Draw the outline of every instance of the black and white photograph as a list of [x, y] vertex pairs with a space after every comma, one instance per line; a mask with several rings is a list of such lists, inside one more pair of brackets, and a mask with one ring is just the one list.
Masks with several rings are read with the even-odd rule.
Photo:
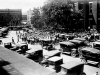
[[0, 71], [0, 75], [100, 75], [100, 0], [0, 0]]

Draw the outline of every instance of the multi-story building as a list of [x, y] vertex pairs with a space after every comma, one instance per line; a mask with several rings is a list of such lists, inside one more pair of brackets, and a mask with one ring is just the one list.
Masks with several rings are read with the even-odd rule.
[[100, 1], [98, 1], [97, 6], [97, 13], [98, 11], [97, 16], [97, 27], [99, 31], [100, 29]]
[[27, 23], [30, 24], [31, 24], [31, 18], [33, 14], [33, 10], [29, 9], [31, 10], [27, 11]]
[[77, 11], [79, 10], [83, 12], [83, 18], [81, 18], [81, 21], [83, 21], [83, 27], [82, 25], [83, 29], [96, 28], [98, 30], [100, 30], [100, 1], [96, 0], [79, 0], [81, 1], [77, 0], [75, 3], [76, 5], [75, 6], [77, 7], [75, 7]]
[[25, 14], [23, 15], [22, 16], [22, 22], [23, 24], [27, 24], [27, 15]]
[[0, 9], [0, 26], [5, 26], [9, 25], [7, 26], [11, 25], [9, 26], [19, 25], [21, 23], [22, 17], [22, 13], [21, 9]]

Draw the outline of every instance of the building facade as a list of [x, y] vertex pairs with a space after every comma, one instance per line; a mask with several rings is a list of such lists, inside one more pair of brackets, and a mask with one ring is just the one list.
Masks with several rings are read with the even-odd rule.
[[27, 24], [27, 15], [25, 14], [23, 15], [22, 16], [22, 22], [20, 23], [24, 24]]
[[33, 10], [29, 9], [31, 10], [27, 11], [27, 23], [30, 24], [31, 24], [31, 18], [33, 15]]
[[86, 30], [90, 28], [94, 28], [98, 30], [100, 30], [100, 1], [94, 0], [83, 0], [79, 1], [76, 1], [75, 3], [75, 7], [76, 11], [82, 11], [83, 15], [83, 18], [81, 18], [82, 23], [83, 21], [83, 27], [82, 25], [83, 29], [85, 29]]
[[15, 26], [20, 24], [22, 19], [22, 13], [21, 9], [0, 9], [0, 26]]

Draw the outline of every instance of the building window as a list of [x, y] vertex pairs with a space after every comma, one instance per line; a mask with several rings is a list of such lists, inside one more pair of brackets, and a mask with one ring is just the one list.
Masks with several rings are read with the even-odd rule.
[[78, 6], [79, 10], [82, 10], [83, 8], [83, 3], [79, 3]]
[[100, 9], [100, 0], [98, 3]]
[[100, 18], [97, 19], [100, 21]]
[[89, 25], [91, 26], [95, 25], [95, 21], [91, 18], [89, 18]]
[[100, 0], [98, 3], [98, 10], [100, 13]]
[[89, 13], [92, 13], [92, 6], [93, 2], [89, 2]]

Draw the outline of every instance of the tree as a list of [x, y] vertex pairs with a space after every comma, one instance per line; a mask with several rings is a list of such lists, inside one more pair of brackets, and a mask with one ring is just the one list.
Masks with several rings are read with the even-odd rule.
[[82, 13], [79, 11], [73, 11], [74, 7], [74, 2], [73, 2], [66, 0], [49, 0], [49, 2], [42, 7], [43, 13], [43, 18], [45, 18], [45, 22], [48, 28], [50, 28], [50, 26], [52, 31], [52, 27], [54, 29], [65, 29], [69, 30], [70, 29], [71, 30], [80, 28], [79, 29], [81, 28], [82, 22], [80, 20], [81, 16], [82, 18]]
[[40, 27], [44, 29], [51, 30], [67, 29], [67, 30], [71, 29], [71, 30], [80, 28], [81, 26], [81, 24], [80, 19], [81, 15], [79, 11], [78, 12], [76, 11], [72, 11], [74, 6], [73, 5], [74, 3], [70, 1], [66, 0], [49, 0], [41, 9], [42, 12], [40, 14], [40, 9], [34, 9], [33, 12], [34, 12], [33, 15], [32, 20], [31, 18], [33, 26], [36, 28], [40, 28]]
[[32, 16], [33, 15], [31, 18], [31, 22], [34, 28], [41, 29], [42, 28], [44, 24], [40, 13], [40, 9], [38, 8], [34, 8], [33, 12]]
[[73, 2], [65, 0], [49, 0], [49, 2], [42, 7], [43, 14], [42, 15], [46, 24], [49, 29], [50, 29], [50, 26], [52, 31], [52, 27], [54, 29], [74, 29], [78, 27], [80, 21], [79, 20], [80, 16], [81, 16], [79, 12], [72, 11], [73, 7]]
[[[47, 27], [51, 28], [49, 27], [53, 28], [52, 27], [55, 29], [56, 28], [62, 28], [68, 25], [65, 25], [69, 23], [67, 22], [68, 20], [68, 16], [70, 15], [71, 11], [70, 12], [71, 6], [67, 4], [60, 1], [61, 2], [51, 2], [46, 4], [42, 7], [43, 13], [43, 15], [41, 15], [45, 18], [45, 22], [47, 26]], [[66, 14], [67, 14], [67, 15], [66, 16]]]

